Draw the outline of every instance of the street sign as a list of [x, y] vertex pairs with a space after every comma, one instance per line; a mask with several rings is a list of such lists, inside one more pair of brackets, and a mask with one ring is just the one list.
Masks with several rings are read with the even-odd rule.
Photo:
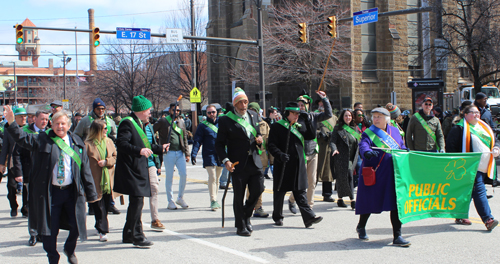
[[174, 29], [168, 28], [170, 29], [166, 29], [166, 39], [167, 43], [183, 43], [183, 36], [182, 29]]
[[195, 87], [190, 91], [190, 102], [193, 103], [201, 103], [201, 94], [199, 90]]
[[69, 110], [69, 101], [68, 99], [64, 99], [62, 100], [63, 108], [64, 109]]
[[448, 69], [448, 43], [443, 39], [435, 39], [434, 42], [435, 49], [436, 65], [436, 70], [439, 71], [447, 71]]
[[117, 39], [133, 39], [146, 40], [150, 40], [151, 36], [151, 30], [148, 28], [116, 28], [116, 33]]
[[374, 8], [370, 9], [356, 12], [353, 13], [353, 20], [354, 26], [368, 23], [377, 22], [378, 20], [378, 8]]

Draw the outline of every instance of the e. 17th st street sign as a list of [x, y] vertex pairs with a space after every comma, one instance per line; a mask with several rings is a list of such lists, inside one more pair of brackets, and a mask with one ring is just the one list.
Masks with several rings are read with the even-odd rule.
[[150, 40], [151, 36], [151, 30], [148, 28], [116, 28], [116, 33], [117, 39], [133, 39], [146, 40]]
[[360, 11], [353, 13], [353, 24], [354, 26], [368, 23], [377, 22], [378, 20], [378, 8], [373, 8], [366, 10]]

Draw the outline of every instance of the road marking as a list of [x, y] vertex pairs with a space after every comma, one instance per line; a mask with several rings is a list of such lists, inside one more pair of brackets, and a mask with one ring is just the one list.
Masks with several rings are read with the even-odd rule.
[[179, 233], [169, 230], [164, 230], [164, 232], [177, 236], [184, 239], [190, 240], [197, 243], [216, 249], [238, 256], [251, 260], [261, 263], [270, 263], [267, 260], [254, 256], [235, 250], [230, 248], [213, 243], [206, 241], [187, 235]]

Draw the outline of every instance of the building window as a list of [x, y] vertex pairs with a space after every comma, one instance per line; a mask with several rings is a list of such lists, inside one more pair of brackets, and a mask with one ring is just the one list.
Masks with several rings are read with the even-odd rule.
[[[421, 24], [421, 16], [418, 14], [407, 14], [408, 51], [408, 64], [409, 74], [411, 78], [423, 78], [423, 69], [421, 61], [421, 57], [419, 56], [421, 49], [421, 37], [419, 28]], [[416, 8], [420, 7], [420, 0], [407, 0], [407, 4], [408, 8]]]
[[468, 68], [464, 66], [460, 67], [459, 68], [460, 78], [466, 79], [470, 79], [470, 72]]
[[[363, 70], [362, 75], [363, 79], [377, 79], [377, 71], [376, 73], [377, 65], [376, 44], [376, 23], [370, 23], [361, 25], [361, 39], [362, 47], [361, 45], [362, 55], [362, 68]], [[361, 10], [366, 10], [375, 7], [375, 0], [361, 0]]]

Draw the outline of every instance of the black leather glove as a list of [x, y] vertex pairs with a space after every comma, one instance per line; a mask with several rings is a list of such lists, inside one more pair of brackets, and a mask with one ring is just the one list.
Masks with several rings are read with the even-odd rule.
[[192, 165], [196, 165], [196, 157], [191, 156], [191, 161]]
[[307, 112], [305, 111], [300, 111], [299, 118], [301, 118], [305, 120], [308, 120], [309, 118], [309, 116]]
[[369, 160], [370, 159], [373, 157], [378, 157], [378, 152], [374, 151], [368, 151], [364, 153], [364, 157]]
[[284, 163], [288, 162], [290, 158], [290, 155], [285, 153], [281, 153], [279, 157], [280, 157], [280, 160]]

